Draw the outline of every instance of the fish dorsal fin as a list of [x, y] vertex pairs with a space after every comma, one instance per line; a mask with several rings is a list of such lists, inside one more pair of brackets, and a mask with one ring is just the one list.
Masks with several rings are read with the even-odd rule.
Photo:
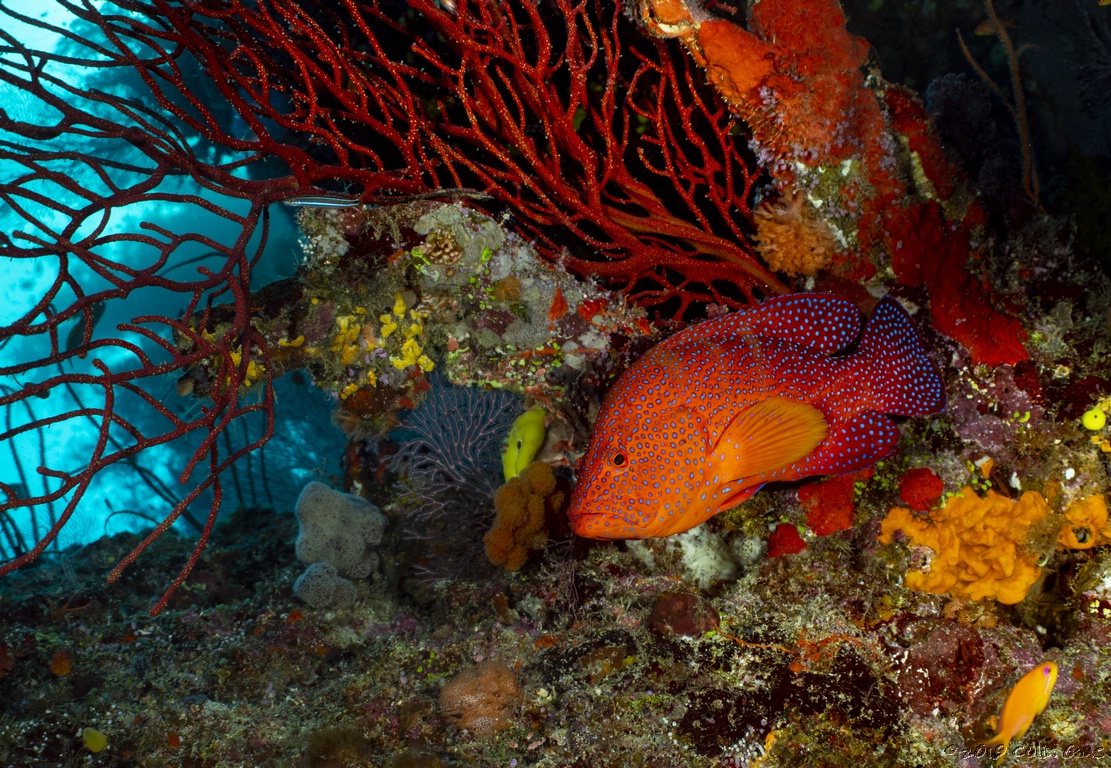
[[713, 451], [713, 456], [721, 471], [723, 480], [736, 481], [776, 470], [793, 464], [813, 452], [826, 436], [827, 424], [823, 414], [813, 406], [786, 398], [778, 397], [762, 401], [744, 410], [727, 426]]
[[820, 354], [829, 355], [847, 347], [859, 337], [863, 322], [859, 309], [849, 300], [828, 294], [811, 293], [807, 294], [792, 294], [771, 298], [756, 306], [706, 321], [680, 333], [700, 336], [721, 344], [733, 338], [754, 337], [784, 341]]

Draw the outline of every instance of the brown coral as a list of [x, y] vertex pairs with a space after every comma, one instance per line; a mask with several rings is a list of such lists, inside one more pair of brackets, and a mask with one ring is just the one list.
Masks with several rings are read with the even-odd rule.
[[754, 212], [759, 253], [773, 270], [784, 273], [791, 277], [810, 276], [827, 267], [833, 257], [840, 249], [833, 231], [804, 193], [796, 193], [773, 202], [764, 201]]
[[500, 565], [511, 571], [519, 570], [527, 560], [530, 550], [537, 548], [548, 538], [549, 524], [563, 508], [567, 494], [560, 489], [550, 466], [542, 462], [536, 461], [528, 465], [518, 477], [514, 478], [498, 489], [494, 498], [496, 514], [494, 525], [484, 538], [487, 555], [491, 562]]
[[488, 660], [462, 672], [442, 687], [440, 695], [440, 706], [445, 716], [453, 720], [460, 728], [468, 730], [477, 735], [488, 735], [511, 726], [506, 712], [521, 693], [515, 672], [499, 660]]

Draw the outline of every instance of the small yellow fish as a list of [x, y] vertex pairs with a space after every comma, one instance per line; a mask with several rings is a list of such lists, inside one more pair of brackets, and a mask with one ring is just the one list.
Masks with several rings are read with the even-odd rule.
[[998, 733], [982, 746], [993, 746], [1002, 745], [1003, 749], [995, 765], [1000, 765], [1006, 755], [1011, 741], [1024, 735], [1031, 725], [1035, 717], [1044, 710], [1047, 705], [1058, 675], [1058, 665], [1053, 662], [1046, 662], [1039, 665], [1024, 675], [1015, 685], [1005, 700], [998, 722]]
[[545, 410], [538, 408], [526, 411], [514, 421], [509, 433], [506, 449], [502, 456], [504, 477], [507, 482], [520, 474], [537, 455], [545, 440]]

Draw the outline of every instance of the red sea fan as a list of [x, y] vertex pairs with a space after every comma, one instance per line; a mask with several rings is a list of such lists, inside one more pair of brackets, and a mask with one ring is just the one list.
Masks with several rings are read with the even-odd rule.
[[[251, 281], [269, 232], [268, 205], [297, 196], [344, 191], [370, 204], [462, 187], [488, 213], [508, 213], [544, 256], [582, 275], [605, 279], [661, 314], [680, 316], [696, 301], [736, 306], [786, 288], [757, 260], [747, 242], [754, 164], [735, 121], [678, 51], [646, 37], [610, 2], [460, 0], [450, 6], [429, 0], [364, 0], [237, 3], [223, 0], [120, 0], [106, 7], [60, 1], [51, 7], [71, 17], [63, 23], [0, 7], [0, 85], [3, 89], [0, 200], [15, 220], [0, 237], [0, 255], [50, 276], [0, 331], [0, 374], [14, 383], [0, 392], [0, 407], [16, 417], [3, 424], [0, 442], [34, 441], [48, 426], [85, 426], [93, 436], [87, 462], [74, 468], [43, 454], [24, 469], [42, 479], [41, 493], [26, 482], [0, 484], [0, 535], [17, 556], [0, 567], [0, 576], [34, 559], [57, 541], [97, 474], [112, 465], [132, 466], [146, 449], [200, 436], [177, 480], [193, 482], [150, 536], [111, 573], [113, 579], [177, 519], [190, 519], [201, 536], [189, 562], [154, 609], [157, 613], [196, 562], [219, 512], [223, 476], [237, 459], [270, 439], [274, 404], [266, 343], [252, 327]], [[189, 390], [187, 371], [201, 366], [213, 374], [200, 406], [182, 415], [162, 402], [167, 376]], [[241, 450], [222, 450], [221, 436], [251, 412], [266, 414], [266, 427]], [[65, 51], [38, 50], [26, 41], [45, 32], [67, 43]], [[208, 516], [191, 514], [189, 505], [211, 491]], [[33, 520], [33, 542], [23, 540], [18, 515]], [[135, 297], [150, 291], [165, 292], [136, 312]], [[177, 210], [173, 222], [156, 222], [151, 211]], [[222, 303], [218, 334], [211, 311]], [[110, 326], [94, 327], [102, 310]]]
[[[755, 292], [780, 293], [786, 289], [754, 256], [745, 236], [750, 227], [751, 157], [727, 109], [706, 89], [681, 52], [646, 38], [622, 13], [619, 3], [464, 0], [448, 5], [433, 1], [261, 2], [254, 6], [199, 0], [183, 9], [158, 0], [152, 3], [173, 27], [164, 37], [194, 53], [226, 99], [260, 139], [232, 145], [282, 158], [301, 193], [351, 189], [365, 201], [385, 201], [404, 194], [468, 187], [492, 198], [473, 202], [494, 215], [508, 207], [518, 228], [535, 240], [541, 253], [582, 275], [604, 278], [642, 303], [681, 316], [694, 300], [737, 306], [752, 300]], [[165, 103], [181, 121], [204, 130], [193, 114], [205, 106], [193, 98], [188, 104]]]

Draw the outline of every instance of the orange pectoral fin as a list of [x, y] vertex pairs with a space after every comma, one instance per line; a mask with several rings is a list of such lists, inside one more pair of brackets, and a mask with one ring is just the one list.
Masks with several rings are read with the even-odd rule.
[[785, 398], [770, 398], [744, 410], [727, 426], [713, 451], [713, 458], [722, 471], [722, 480], [737, 481], [786, 467], [809, 455], [826, 438], [827, 424], [822, 413], [811, 405]]

